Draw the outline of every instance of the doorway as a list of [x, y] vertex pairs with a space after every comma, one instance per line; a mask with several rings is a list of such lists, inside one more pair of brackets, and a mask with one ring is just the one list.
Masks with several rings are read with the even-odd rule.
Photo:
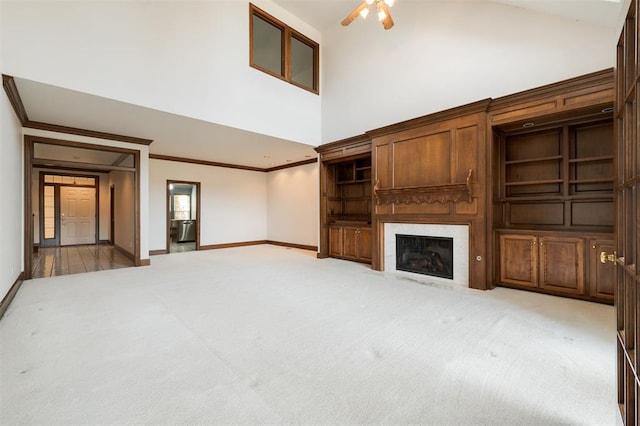
[[34, 240], [41, 248], [85, 244], [96, 244], [98, 240], [99, 207], [99, 194], [97, 190], [101, 178], [96, 175], [87, 175], [79, 173], [66, 173], [46, 171], [39, 171], [39, 188], [37, 192], [39, 196], [39, 201], [34, 200], [34, 204], [38, 207], [34, 215], [34, 228], [38, 231], [39, 237]]
[[167, 253], [172, 253], [194, 251], [200, 249], [200, 182], [194, 182], [171, 180], [167, 180], [167, 222], [166, 227], [167, 231], [166, 248]]
[[[148, 259], [141, 260], [140, 245], [140, 150], [24, 135], [24, 179], [25, 189], [24, 206], [24, 280], [37, 276], [47, 276], [71, 273], [75, 263], [85, 265], [85, 270], [76, 271], [112, 269], [114, 265], [136, 266], [149, 264]], [[116, 193], [126, 198], [127, 203], [114, 203], [117, 208], [126, 209], [126, 216], [118, 225], [123, 250], [116, 246], [119, 237], [113, 233], [109, 236], [109, 216], [114, 217], [107, 209], [108, 184], [112, 180], [119, 189]], [[67, 182], [45, 182], [37, 178], [39, 171], [44, 171], [49, 175], [67, 176]], [[121, 262], [113, 252], [118, 249], [126, 257], [126, 262]], [[90, 245], [96, 253], [79, 250], [81, 245]], [[44, 270], [43, 275], [33, 274], [42, 262]], [[100, 197], [105, 200], [104, 211], [99, 202]], [[103, 244], [112, 240], [115, 246], [107, 246]], [[92, 183], [80, 181], [89, 178], [95, 179]], [[78, 189], [86, 187], [94, 188], [88, 191]], [[49, 200], [48, 209], [44, 199]], [[68, 230], [61, 229], [68, 224]]]

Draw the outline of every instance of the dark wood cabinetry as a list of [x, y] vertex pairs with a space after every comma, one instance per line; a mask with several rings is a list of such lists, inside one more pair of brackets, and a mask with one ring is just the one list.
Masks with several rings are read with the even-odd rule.
[[498, 267], [499, 275], [498, 280], [503, 285], [572, 297], [608, 303], [613, 303], [614, 295], [614, 269], [612, 262], [604, 261], [602, 256], [613, 251], [614, 243], [604, 233], [599, 236], [579, 237], [572, 233], [562, 234], [545, 230], [534, 234], [527, 231], [498, 230], [499, 263]]
[[505, 284], [546, 291], [550, 293], [585, 296], [585, 240], [579, 237], [526, 234], [500, 233], [500, 281]]
[[591, 239], [588, 241], [589, 281], [589, 296], [595, 298], [607, 301], [613, 304], [614, 300], [615, 267], [613, 263], [607, 260], [606, 256], [615, 251], [615, 243], [611, 240]]
[[340, 258], [368, 263], [371, 263], [372, 245], [372, 235], [370, 226], [364, 226], [360, 227], [351, 225], [329, 225], [329, 238], [330, 256]]
[[361, 136], [322, 146], [316, 149], [321, 155], [320, 179], [321, 183], [321, 224], [319, 257], [333, 257], [362, 262], [371, 263], [373, 247], [373, 242], [371, 226], [372, 198], [372, 182], [371, 143], [366, 137]]
[[[612, 82], [609, 74], [602, 72], [587, 77], [495, 101], [496, 110], [490, 113], [493, 142], [490, 158], [493, 178], [491, 220], [497, 256], [494, 263], [494, 284], [607, 303], [613, 303], [609, 270], [599, 262], [599, 247], [606, 251], [614, 235], [615, 206], [614, 191], [614, 124], [612, 110]], [[538, 110], [544, 104], [547, 111]]]
[[[638, 50], [640, 36], [639, 1], [631, 1], [617, 48], [615, 124], [617, 145], [615, 190], [617, 199], [616, 232], [615, 246], [605, 250], [603, 260], [611, 265], [615, 279], [615, 296], [617, 331], [617, 397], [623, 421], [627, 425], [637, 425], [640, 421], [640, 351], [638, 347], [640, 343], [640, 273], [640, 212], [640, 145], [639, 141], [640, 127], [640, 110], [637, 105], [640, 98], [640, 56]], [[604, 267], [598, 272], [608, 274]]]

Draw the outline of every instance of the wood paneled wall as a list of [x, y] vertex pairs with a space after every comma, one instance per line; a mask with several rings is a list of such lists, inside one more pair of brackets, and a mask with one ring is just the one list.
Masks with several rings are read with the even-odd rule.
[[[373, 180], [377, 190], [397, 190], [401, 195], [400, 200], [390, 203], [376, 203], [373, 213], [374, 240], [373, 269], [384, 270], [383, 256], [384, 223], [390, 222], [454, 224], [465, 224], [469, 226], [470, 245], [469, 274], [470, 288], [487, 289], [486, 266], [485, 190], [486, 184], [486, 113], [489, 100], [464, 106], [381, 129], [368, 132], [372, 139], [372, 152], [374, 175]], [[471, 201], [450, 196], [452, 184], [465, 184], [471, 170]], [[433, 192], [433, 197], [419, 197], [418, 193]]]

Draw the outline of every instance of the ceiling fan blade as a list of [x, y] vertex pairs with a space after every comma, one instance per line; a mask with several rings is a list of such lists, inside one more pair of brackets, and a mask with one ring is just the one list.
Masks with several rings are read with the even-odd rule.
[[349, 25], [354, 20], [362, 10], [368, 7], [368, 6], [365, 0], [364, 2], [350, 13], [341, 23], [344, 27], [345, 26]]
[[385, 30], [387, 30], [393, 27], [394, 26], [394, 22], [391, 16], [389, 8], [386, 3], [382, 2], [381, 5], [386, 15], [385, 19], [383, 19], [382, 23]]

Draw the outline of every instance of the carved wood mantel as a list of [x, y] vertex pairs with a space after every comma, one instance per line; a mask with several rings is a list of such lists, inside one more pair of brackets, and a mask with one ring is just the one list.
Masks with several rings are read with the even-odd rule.
[[464, 201], [472, 203], [471, 186], [472, 169], [470, 169], [466, 178], [466, 182], [460, 183], [433, 185], [414, 187], [404, 187], [389, 189], [379, 189], [379, 179], [374, 187], [373, 191], [377, 204], [418, 204], [425, 203], [429, 204], [437, 202], [443, 204], [451, 202], [455, 204]]

